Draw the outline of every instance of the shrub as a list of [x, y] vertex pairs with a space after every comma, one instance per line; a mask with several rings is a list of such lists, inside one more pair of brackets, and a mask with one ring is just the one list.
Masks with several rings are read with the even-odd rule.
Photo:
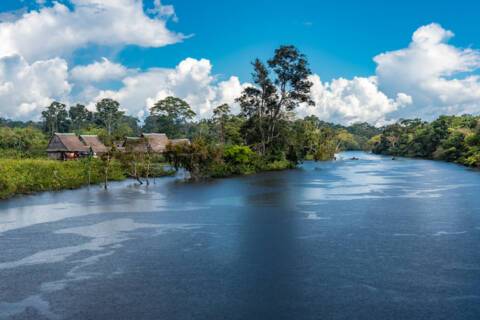
[[232, 164], [241, 165], [247, 165], [252, 163], [252, 157], [254, 156], [254, 152], [247, 146], [233, 145], [231, 146], [227, 146], [224, 151], [224, 158], [225, 162]]

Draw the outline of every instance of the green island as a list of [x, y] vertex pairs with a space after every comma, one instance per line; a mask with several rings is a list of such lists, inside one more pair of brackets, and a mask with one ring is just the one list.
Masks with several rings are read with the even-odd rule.
[[[217, 106], [209, 119], [194, 120], [196, 115], [187, 102], [171, 95], [160, 100], [151, 107], [149, 115], [141, 122], [138, 118], [125, 114], [117, 101], [106, 98], [98, 101], [93, 112], [81, 103], [71, 106], [55, 101], [42, 112], [42, 121], [25, 122], [0, 119], [0, 199], [34, 192], [77, 188], [85, 185], [102, 183], [106, 189], [109, 181], [133, 178], [140, 183], [149, 184], [152, 178], [174, 174], [178, 169], [185, 169], [190, 180], [197, 180], [251, 174], [263, 171], [292, 169], [305, 160], [325, 161], [334, 159], [336, 153], [346, 150], [364, 150], [386, 155], [445, 160], [473, 167], [480, 167], [480, 117], [468, 115], [456, 116], [443, 116], [430, 123], [419, 120], [402, 120], [380, 128], [366, 123], [356, 123], [346, 126], [325, 122], [314, 116], [301, 117], [296, 111], [298, 106], [315, 106], [309, 95], [312, 84], [308, 79], [311, 74], [306, 57], [293, 46], [280, 46], [266, 63], [257, 59], [253, 62], [252, 85], [244, 88], [242, 93], [236, 100], [236, 113], [228, 103]], [[83, 153], [72, 155], [76, 160], [62, 161], [49, 158], [46, 151], [53, 138], [69, 132], [69, 137], [98, 137], [106, 150], [96, 153], [86, 146]], [[148, 145], [149, 132], [166, 140], [160, 151]]]

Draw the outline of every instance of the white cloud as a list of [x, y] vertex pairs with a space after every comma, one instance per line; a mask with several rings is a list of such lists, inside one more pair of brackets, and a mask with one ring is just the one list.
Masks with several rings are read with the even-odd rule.
[[383, 125], [386, 121], [386, 115], [412, 102], [411, 97], [403, 93], [397, 94], [396, 99], [389, 98], [378, 89], [376, 77], [355, 77], [351, 81], [343, 78], [335, 79], [330, 82], [323, 83], [318, 75], [314, 75], [309, 78], [313, 84], [311, 91], [311, 97], [315, 103], [314, 107], [303, 105], [298, 110], [301, 116], [310, 115], [315, 115], [321, 119], [338, 123], [349, 124], [356, 122], [367, 122], [378, 125]]
[[[106, 59], [69, 69], [65, 59], [52, 57], [71, 52], [92, 42], [108, 46], [133, 44], [153, 47], [164, 45], [182, 40], [182, 36], [168, 31], [165, 26], [165, 21], [175, 16], [174, 8], [155, 0], [154, 7], [149, 12], [155, 18], [147, 17], [139, 0], [72, 0], [75, 10], [58, 3], [24, 15], [13, 22], [0, 22], [0, 116], [21, 119], [35, 119], [43, 108], [55, 99], [70, 103], [83, 102], [93, 108], [95, 102], [104, 97], [116, 98], [131, 115], [144, 117], [155, 102], [172, 94], [189, 102], [199, 118], [211, 116], [212, 109], [222, 103], [232, 104], [235, 113], [239, 111], [234, 102], [246, 85], [234, 76], [220, 82], [213, 73], [210, 60], [187, 58], [172, 69], [152, 68], [145, 71], [138, 71]], [[315, 107], [301, 106], [298, 110], [301, 116], [314, 114], [324, 120], [342, 123], [365, 121], [379, 125], [401, 117], [416, 117], [431, 118], [441, 114], [480, 113], [480, 77], [476, 73], [480, 65], [480, 54], [479, 50], [459, 48], [447, 43], [454, 34], [435, 23], [419, 28], [413, 35], [411, 44], [406, 48], [381, 54], [373, 58], [377, 64], [376, 74], [369, 77], [339, 78], [323, 83], [318, 75], [312, 75], [312, 99], [317, 103]], [[121, 84], [119, 89], [106, 89], [112, 80]]]
[[178, 22], [178, 18], [176, 15], [173, 5], [162, 5], [162, 4], [160, 0], [154, 0], [154, 7], [147, 12], [151, 13], [156, 14], [162, 17], [164, 17], [168, 18], [172, 17], [172, 18], [174, 22]]
[[15, 55], [15, 56], [0, 58], [0, 117], [5, 117], [23, 119], [31, 119], [33, 115], [38, 115], [41, 109], [46, 106], [54, 99], [67, 99], [71, 86], [68, 82], [68, 66], [65, 60], [57, 58], [37, 62], [30, 64], [21, 56]]
[[313, 76], [312, 98], [317, 104], [315, 108], [303, 106], [300, 109], [302, 115], [314, 114], [325, 120], [343, 123], [366, 121], [376, 124], [382, 124], [402, 117], [407, 118], [419, 117], [429, 119], [445, 114], [480, 113], [480, 77], [474, 73], [480, 66], [480, 54], [479, 50], [458, 48], [447, 43], [454, 35], [451, 31], [446, 30], [436, 23], [418, 28], [414, 33], [410, 45], [406, 48], [381, 54], [373, 58], [377, 64], [376, 75], [368, 78], [356, 77], [350, 80], [339, 78], [323, 84], [317, 75]]
[[128, 70], [126, 67], [120, 64], [114, 63], [104, 57], [101, 62], [95, 62], [91, 64], [84, 66], [78, 66], [74, 67], [71, 71], [71, 79], [75, 81], [84, 82], [100, 82], [110, 80], [114, 80], [121, 79], [127, 74]]
[[378, 55], [373, 59], [377, 64], [376, 72], [380, 89], [387, 94], [391, 95], [397, 92], [407, 92], [413, 99], [413, 105], [398, 112], [396, 116], [409, 117], [434, 117], [444, 113], [450, 114], [472, 112], [478, 113], [480, 109], [480, 77], [473, 72], [480, 67], [480, 54], [479, 50], [459, 48], [447, 43], [454, 34], [437, 24], [430, 24], [419, 28], [413, 35], [411, 44], [406, 48]]
[[161, 11], [152, 18], [146, 15], [143, 9], [142, 1], [132, 0], [71, 0], [72, 10], [63, 4], [56, 2], [51, 6], [43, 6], [39, 10], [26, 13], [20, 18], [14, 21], [0, 23], [0, 57], [18, 54], [30, 61], [38, 59], [47, 59], [57, 56], [63, 56], [89, 44], [96, 44], [109, 46], [122, 45], [135, 45], [147, 47], [160, 47], [182, 41], [183, 35], [167, 30], [165, 16], [174, 15], [173, 7], [163, 6], [158, 2], [157, 8]]
[[[243, 89], [250, 84], [246, 83], [242, 84], [238, 78], [233, 76], [226, 80], [218, 82], [212, 74], [212, 66], [209, 60], [203, 59], [199, 60], [191, 58], [186, 58], [175, 69], [153, 69], [126, 77], [123, 81], [123, 86], [118, 90], [102, 90], [91, 100], [89, 107], [94, 109], [94, 102], [106, 97], [118, 100], [125, 109], [135, 116], [144, 117], [155, 102], [171, 95], [179, 97], [187, 101], [197, 114], [198, 118], [210, 117], [213, 109], [223, 103], [231, 104], [234, 112], [240, 111], [234, 100], [240, 96]], [[312, 97], [316, 104], [315, 107], [302, 106], [297, 110], [300, 116], [314, 114], [323, 119], [343, 123], [351, 123], [359, 121], [366, 121], [380, 125], [386, 122], [386, 115], [412, 102], [410, 96], [400, 93], [393, 99], [389, 98], [378, 89], [376, 77], [365, 78], [357, 77], [351, 80], [340, 78], [324, 84], [318, 75], [314, 75], [310, 78], [313, 83], [312, 92]]]
[[240, 94], [244, 85], [242, 85], [237, 77], [232, 77], [225, 81], [216, 81], [215, 77], [211, 75], [212, 66], [209, 60], [203, 59], [199, 60], [191, 58], [187, 58], [181, 62], [175, 69], [154, 69], [126, 77], [123, 81], [123, 87], [118, 90], [108, 90], [100, 91], [90, 104], [91, 109], [94, 103], [100, 99], [106, 97], [118, 100], [125, 109], [131, 114], [142, 117], [148, 114], [149, 110], [155, 102], [168, 96], [172, 95], [186, 100], [197, 114], [198, 118], [206, 117], [210, 116], [213, 108], [223, 103], [234, 104], [235, 100]]

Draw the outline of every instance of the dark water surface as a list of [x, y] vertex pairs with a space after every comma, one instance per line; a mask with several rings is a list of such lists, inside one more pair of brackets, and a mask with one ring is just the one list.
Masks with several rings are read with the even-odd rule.
[[363, 319], [480, 319], [480, 173], [455, 165], [430, 161], [400, 159], [396, 161], [362, 153], [348, 153], [342, 157], [358, 156], [362, 160], [304, 164], [303, 169], [220, 180], [199, 184], [190, 184], [164, 178], [148, 188], [129, 182], [114, 184], [107, 193], [98, 187], [21, 197], [0, 203], [0, 318], [15, 319]]

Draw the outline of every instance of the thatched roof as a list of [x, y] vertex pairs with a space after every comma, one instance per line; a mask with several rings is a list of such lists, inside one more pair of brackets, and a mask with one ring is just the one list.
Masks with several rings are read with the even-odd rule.
[[126, 152], [146, 152], [147, 148], [146, 144], [144, 139], [140, 137], [126, 137], [124, 141], [123, 148]]
[[123, 143], [119, 149], [120, 150], [128, 152], [145, 152], [149, 151], [155, 153], [162, 153], [166, 150], [166, 146], [170, 143], [174, 145], [185, 143], [189, 144], [191, 142], [187, 139], [175, 139], [169, 140], [166, 134], [160, 133], [145, 133], [138, 137], [126, 137]]
[[89, 152], [89, 147], [84, 144], [80, 139], [80, 138], [73, 133], [55, 133], [53, 137], [50, 139], [49, 144], [47, 148], [47, 152]]
[[147, 146], [151, 151], [156, 153], [160, 153], [165, 151], [166, 147], [169, 144], [169, 140], [166, 134], [160, 133], [146, 133], [142, 134], [142, 136], [146, 141]]
[[91, 148], [92, 148], [93, 152], [99, 154], [108, 152], [106, 146], [102, 143], [97, 135], [80, 135], [80, 139], [82, 140], [84, 144]]
[[171, 144], [175, 146], [175, 145], [184, 144], [190, 144], [190, 140], [188, 139], [182, 138], [184, 139], [171, 139], [170, 142]]

